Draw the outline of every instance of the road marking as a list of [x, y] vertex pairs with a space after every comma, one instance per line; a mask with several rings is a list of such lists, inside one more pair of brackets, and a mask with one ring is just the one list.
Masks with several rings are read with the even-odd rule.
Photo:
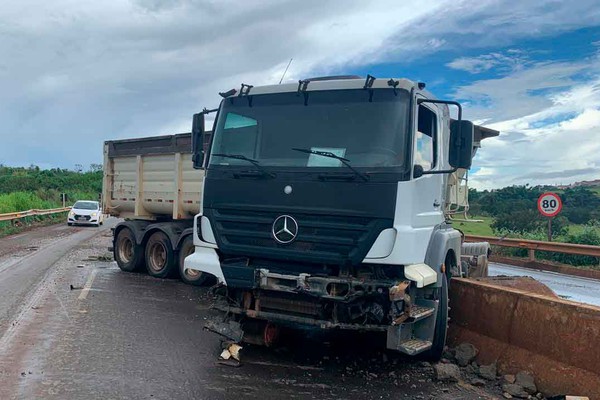
[[91, 288], [96, 275], [97, 271], [96, 269], [93, 269], [90, 274], [78, 298], [80, 300], [85, 300]]

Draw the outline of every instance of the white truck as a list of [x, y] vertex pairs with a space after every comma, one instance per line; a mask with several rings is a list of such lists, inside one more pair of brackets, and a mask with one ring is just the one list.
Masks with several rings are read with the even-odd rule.
[[[205, 154], [201, 146], [205, 111], [193, 117], [194, 167], [206, 169], [200, 214], [195, 219], [194, 253], [185, 259], [184, 269], [213, 274], [227, 289], [221, 307], [243, 331], [246, 326], [262, 324], [265, 339], [273, 336], [274, 325], [387, 332], [387, 347], [411, 355], [422, 354], [434, 359], [441, 356], [445, 344], [448, 310], [448, 284], [453, 276], [461, 276], [461, 234], [448, 223], [446, 211], [456, 209], [452, 203], [462, 178], [482, 140], [499, 133], [464, 121], [459, 103], [435, 99], [423, 84], [405, 79], [378, 79], [370, 75], [365, 79], [358, 77], [311, 78], [292, 84], [253, 87], [249, 85], [222, 94], [209, 149]], [[449, 105], [458, 108], [456, 121], [450, 118]]]
[[[107, 142], [105, 149], [105, 208], [110, 214], [131, 217], [114, 230], [114, 257], [124, 271], [139, 268], [145, 260], [149, 274], [163, 277], [179, 268], [185, 281], [200, 284], [213, 275], [225, 294], [218, 306], [231, 319], [223, 329], [212, 328], [238, 340], [251, 340], [249, 332], [259, 332], [267, 345], [279, 326], [387, 332], [387, 347], [408, 354], [440, 358], [445, 344], [448, 314], [448, 286], [453, 276], [461, 276], [461, 233], [452, 228], [448, 216], [464, 203], [464, 175], [483, 139], [499, 133], [463, 120], [460, 103], [435, 99], [425, 88], [425, 84], [404, 79], [379, 79], [369, 75], [366, 79], [354, 76], [312, 78], [289, 84], [255, 87], [243, 84], [240, 90], [225, 91], [219, 108], [193, 115], [190, 155], [174, 136], [162, 138], [170, 147], [132, 141]], [[204, 115], [217, 112], [210, 139], [205, 133]], [[457, 119], [451, 119], [448, 105], [458, 108]]]

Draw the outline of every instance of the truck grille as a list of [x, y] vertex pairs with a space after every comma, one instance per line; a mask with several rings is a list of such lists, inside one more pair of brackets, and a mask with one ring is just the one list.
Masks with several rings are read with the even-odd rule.
[[284, 260], [331, 264], [357, 264], [362, 261], [381, 231], [392, 226], [392, 219], [338, 215], [327, 215], [315, 213], [286, 213], [294, 218], [298, 224], [298, 233], [296, 239], [288, 244], [280, 244], [273, 237], [271, 232], [275, 219], [283, 214], [282, 212], [228, 209], [205, 209], [205, 214], [211, 221], [220, 251], [227, 255], [236, 255]]

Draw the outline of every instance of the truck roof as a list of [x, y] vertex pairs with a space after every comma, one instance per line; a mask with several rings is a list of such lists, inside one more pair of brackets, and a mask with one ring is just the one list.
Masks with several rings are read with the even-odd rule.
[[[370, 88], [377, 89], [392, 89], [394, 86], [398, 89], [404, 89], [409, 91], [414, 88], [420, 90], [416, 82], [403, 78], [383, 78], [375, 77], [370, 86], [366, 85], [368, 78], [348, 77], [333, 77], [329, 78], [325, 77], [320, 77], [303, 80], [299, 82], [259, 86], [251, 87], [246, 94], [251, 95], [257, 95], [278, 93], [304, 91], [342, 90]], [[232, 92], [228, 97], [236, 96], [240, 95], [240, 91]], [[432, 98], [429, 92], [427, 97]]]

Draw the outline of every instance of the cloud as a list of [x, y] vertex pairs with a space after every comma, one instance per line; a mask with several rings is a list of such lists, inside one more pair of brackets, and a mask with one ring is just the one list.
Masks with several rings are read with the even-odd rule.
[[578, 177], [582, 175], [594, 175], [598, 176], [600, 172], [600, 167], [592, 167], [588, 168], [584, 168], [567, 170], [562, 171], [544, 172], [537, 172], [515, 178], [516, 181], [521, 181], [524, 179], [548, 179], [565, 178]]
[[[348, 73], [380, 63], [407, 62], [432, 56], [441, 51], [454, 52], [480, 48], [483, 54], [492, 54], [486, 47], [511, 45], [522, 38], [549, 35], [600, 23], [600, 12], [593, 0], [547, 4], [531, 0], [516, 3], [505, 1], [410, 1], [382, 0], [367, 6], [360, 0], [305, 0], [302, 4], [289, 0], [275, 2], [188, 0], [118, 0], [107, 2], [56, 0], [49, 2], [22, 0], [0, 5], [0, 120], [0, 163], [27, 165], [33, 163], [67, 167], [101, 161], [102, 141], [109, 139], [172, 133], [189, 130], [192, 114], [205, 106], [214, 106], [219, 102], [218, 92], [247, 83], [255, 85], [278, 82], [290, 58], [295, 58], [285, 79], [291, 81], [308, 76]], [[558, 99], [524, 93], [521, 88], [571, 87], [575, 82], [573, 75], [587, 67], [576, 63], [535, 65], [537, 73], [543, 73], [544, 84], [532, 84], [541, 80], [528, 67], [511, 75], [510, 88], [503, 87], [506, 82], [483, 82], [458, 88], [456, 95], [473, 103], [472, 114], [492, 122], [517, 120], [552, 106]], [[507, 50], [502, 56], [514, 58], [520, 55]], [[518, 100], [510, 99], [512, 90], [518, 90]], [[499, 114], [489, 107], [498, 104]]]
[[[490, 188], [516, 184], [556, 184], [597, 178], [600, 171], [600, 143], [597, 139], [600, 132], [600, 61], [597, 57], [582, 61], [567, 63], [539, 63], [500, 78], [477, 81], [456, 90], [457, 96], [468, 98], [472, 103], [468, 110], [472, 117], [487, 120], [487, 126], [501, 131], [500, 137], [484, 141], [475, 163], [481, 170], [472, 174], [471, 182], [475, 187]], [[478, 99], [486, 98], [485, 106], [478, 106]]]
[[466, 71], [472, 74], [478, 74], [493, 69], [500, 69], [501, 71], [512, 70], [517, 70], [523, 68], [527, 61], [526, 57], [522, 53], [522, 51], [516, 50], [511, 52], [510, 51], [510, 56], [500, 53], [493, 53], [482, 55], [475, 57], [460, 57], [445, 65], [453, 69]]

